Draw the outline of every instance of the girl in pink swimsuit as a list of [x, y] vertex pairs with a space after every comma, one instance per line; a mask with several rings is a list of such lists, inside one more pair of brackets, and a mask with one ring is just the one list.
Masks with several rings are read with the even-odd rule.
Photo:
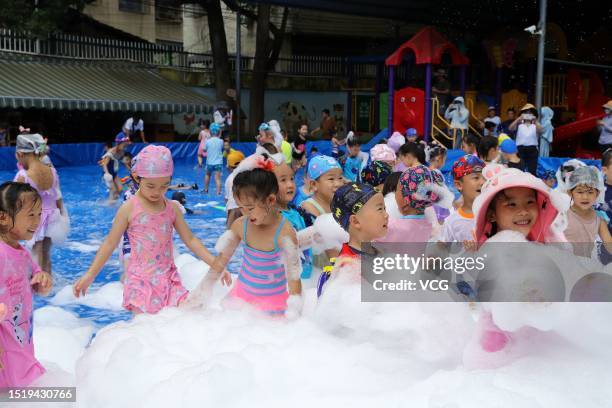
[[171, 154], [167, 147], [148, 145], [134, 158], [133, 171], [139, 180], [139, 188], [135, 195], [121, 206], [115, 218], [111, 231], [100, 248], [89, 270], [75, 283], [73, 288], [75, 296], [84, 295], [91, 284], [122, 238], [126, 230], [132, 248], [124, 283], [123, 306], [134, 313], [155, 313], [167, 306], [176, 306], [184, 300], [188, 293], [181, 283], [173, 258], [172, 235], [175, 228], [187, 247], [209, 265], [213, 262], [214, 258], [211, 254], [193, 234], [187, 225], [177, 204], [165, 198], [173, 172], [173, 163]]
[[0, 185], [0, 389], [6, 387], [26, 387], [43, 374], [45, 370], [35, 357], [32, 333], [32, 315], [33, 291], [43, 295], [49, 294], [52, 285], [51, 276], [42, 270], [32, 259], [27, 250], [20, 245], [19, 241], [31, 239], [40, 223], [42, 207], [40, 197], [34, 188], [24, 183], [8, 182]]

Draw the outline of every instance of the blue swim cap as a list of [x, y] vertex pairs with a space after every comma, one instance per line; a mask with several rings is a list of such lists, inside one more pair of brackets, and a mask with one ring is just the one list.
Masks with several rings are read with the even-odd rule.
[[217, 135], [220, 134], [221, 130], [221, 126], [219, 124], [215, 123], [214, 123], [212, 124], [211, 124], [209, 129], [211, 134], [213, 135]]
[[511, 139], [506, 139], [499, 146], [502, 153], [511, 154], [513, 154], [517, 152], [517, 147], [515, 142]]
[[342, 169], [337, 160], [329, 156], [323, 155], [319, 155], [310, 159], [308, 166], [308, 176], [312, 181], [317, 180], [320, 176], [329, 171], [333, 169]]
[[269, 124], [264, 122], [265, 123], [260, 124], [259, 128], [257, 129], [260, 131], [266, 131], [270, 130], [270, 128]]
[[405, 136], [407, 137], [411, 137], [418, 136], [418, 133], [416, 129], [414, 128], [408, 128], [406, 131]]

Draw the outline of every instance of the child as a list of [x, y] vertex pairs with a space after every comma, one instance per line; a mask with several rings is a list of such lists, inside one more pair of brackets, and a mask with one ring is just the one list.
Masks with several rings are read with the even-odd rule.
[[297, 302], [288, 300], [290, 296], [300, 297], [301, 289], [299, 255], [295, 230], [279, 210], [277, 200], [279, 188], [276, 178], [272, 170], [276, 163], [258, 154], [249, 158], [249, 162], [243, 164], [233, 183], [233, 194], [244, 215], [236, 220], [220, 240], [218, 246], [223, 246], [215, 263], [211, 266], [210, 275], [204, 278], [195, 292], [208, 291], [207, 287], [218, 278], [241, 241], [244, 242], [243, 258], [238, 278], [228, 295], [227, 301], [235, 300], [244, 302], [271, 316], [282, 316]]
[[461, 148], [465, 154], [477, 155], [477, 148], [479, 144], [480, 140], [481, 139], [477, 136], [473, 134], [469, 133], [464, 138], [461, 145]]
[[19, 241], [30, 240], [38, 226], [41, 218], [42, 205], [41, 198], [33, 187], [26, 183], [7, 182], [0, 185], [0, 303], [4, 305], [4, 313], [8, 312], [8, 318], [0, 318], [0, 387], [26, 387], [43, 374], [45, 370], [35, 357], [32, 335], [32, 323], [33, 291], [45, 296], [51, 291], [52, 283], [50, 274], [42, 271]]
[[338, 163], [343, 167], [343, 175], [346, 180], [354, 182], [358, 180], [363, 166], [366, 160], [360, 152], [361, 143], [353, 136], [349, 135], [347, 138], [347, 153], [338, 159]]
[[392, 172], [392, 168], [387, 162], [383, 161], [373, 161], [362, 170], [361, 175], [361, 179], [364, 183], [374, 187], [377, 191], [381, 191], [386, 179]]
[[210, 122], [209, 120], [201, 120], [200, 131], [198, 136], [199, 144], [197, 153], [198, 167], [202, 168], [203, 163], [203, 159], [207, 157], [207, 153], [205, 149], [205, 145], [207, 140], [209, 139], [211, 135], [209, 130]]
[[387, 224], [389, 217], [385, 209], [384, 198], [382, 194], [367, 184], [355, 183], [349, 183], [337, 189], [332, 202], [332, 215], [338, 224], [349, 233], [349, 242], [343, 244], [339, 257], [359, 257], [362, 253], [362, 243], [372, 241], [384, 237], [387, 231]]
[[109, 202], [115, 201], [119, 196], [121, 189], [121, 184], [118, 176], [119, 168], [119, 164], [125, 153], [125, 147], [130, 143], [130, 139], [122, 131], [115, 137], [115, 146], [108, 149], [99, 162], [99, 164], [102, 168], [104, 172], [103, 178], [109, 190]]
[[401, 214], [399, 212], [398, 206], [395, 198], [395, 194], [402, 172], [393, 172], [387, 177], [383, 186], [382, 194], [383, 194], [385, 201], [385, 205], [388, 215], [392, 218], [401, 218]]
[[224, 141], [220, 138], [221, 128], [217, 123], [210, 125], [210, 131], [211, 137], [206, 142], [203, 150], [207, 152], [207, 157], [205, 181], [204, 192], [208, 194], [208, 191], [211, 175], [214, 175], [215, 180], [216, 192], [217, 196], [221, 194], [221, 174], [223, 162], [223, 149]]
[[558, 213], [566, 211], [569, 206], [567, 196], [550, 189], [539, 179], [529, 174], [513, 168], [505, 168], [494, 164], [486, 167], [483, 171], [485, 182], [481, 188], [481, 192], [474, 201], [473, 210], [476, 224], [475, 231], [475, 236], [478, 246], [502, 231], [511, 231], [516, 236], [520, 235], [529, 241], [543, 243], [566, 242], [563, 232], [555, 229], [553, 223]]
[[135, 313], [156, 313], [166, 306], [176, 306], [186, 298], [187, 292], [180, 281], [173, 258], [172, 234], [175, 228], [185, 245], [210, 266], [214, 259], [210, 253], [192, 233], [186, 223], [177, 205], [166, 199], [165, 194], [171, 181], [174, 167], [171, 154], [167, 147], [148, 145], [135, 158], [134, 172], [138, 179], [140, 187], [134, 197], [123, 204], [117, 212], [112, 228], [87, 272], [74, 284], [73, 290], [76, 297], [84, 295], [116, 247], [126, 229], [132, 249], [127, 270], [123, 296], [123, 307]]
[[[479, 158], [486, 163], [494, 162], [498, 162], [498, 141], [497, 137], [489, 136], [484, 136], [480, 141], [478, 145], [477, 152]], [[486, 123], [492, 123], [491, 121]]]
[[42, 202], [42, 213], [40, 222], [32, 238], [26, 245], [31, 248], [35, 258], [44, 270], [51, 273], [51, 258], [50, 254], [52, 242], [50, 231], [50, 225], [57, 222], [59, 218], [65, 215], [65, 211], [59, 188], [59, 180], [55, 169], [42, 164], [39, 159], [40, 154], [46, 150], [46, 144], [40, 134], [22, 134], [17, 137], [16, 156], [19, 163], [23, 168], [16, 175], [14, 181], [27, 183], [37, 190]]
[[[312, 217], [302, 209], [293, 204], [296, 193], [296, 185], [293, 171], [285, 162], [275, 166], [273, 171], [277, 180], [279, 188], [277, 198], [277, 202], [281, 213], [291, 224], [296, 231], [300, 231], [312, 225]], [[301, 279], [309, 279], [312, 273], [311, 250], [304, 251], [305, 258], [302, 265]]]
[[520, 170], [524, 170], [525, 165], [523, 160], [517, 155], [518, 150], [516, 144], [513, 140], [508, 138], [501, 143], [499, 147], [502, 156], [508, 168], [512, 168]]
[[308, 124], [301, 124], [298, 130], [297, 136], [292, 144], [292, 160], [291, 165], [294, 172], [301, 167], [305, 166], [306, 158], [306, 140], [308, 133]]
[[292, 159], [292, 149], [293, 151], [292, 145], [288, 142], [287, 137], [288, 139], [287, 133], [283, 130], [281, 130], [281, 132], [283, 139], [281, 146], [281, 150], [284, 156], [285, 160], [285, 162], [289, 165], [291, 165]]
[[604, 192], [604, 183], [601, 174], [595, 167], [585, 166], [577, 169], [570, 175], [568, 187], [570, 196], [572, 200], [572, 204], [567, 214], [568, 218], [568, 223], [565, 235], [568, 241], [572, 244], [574, 254], [578, 256], [588, 257], [592, 257], [596, 239], [599, 236], [608, 252], [612, 251], [612, 237], [608, 229], [607, 223], [598, 215], [593, 207], [598, 199], [599, 195]]
[[395, 168], [395, 171], [403, 171], [411, 167], [422, 165], [426, 163], [426, 156], [423, 147], [419, 144], [408, 142], [401, 146], [398, 152], [398, 163]]
[[376, 144], [370, 151], [370, 155], [372, 162], [376, 161], [380, 161], [385, 163], [392, 168], [396, 163], [396, 155], [394, 151], [388, 145], [384, 144]]
[[431, 146], [427, 146], [426, 151], [425, 149], [427, 163], [429, 163], [429, 168], [433, 170], [441, 171], [445, 164], [447, 156], [447, 150], [444, 146], [437, 144], [432, 144]]
[[421, 145], [422, 145], [425, 149], [426, 145], [425, 141], [420, 138], [416, 129], [414, 128], [408, 128], [405, 133], [406, 141], [406, 143], [415, 143]]
[[449, 243], [454, 242], [458, 242], [463, 243], [474, 239], [474, 230], [475, 226], [472, 206], [475, 199], [480, 193], [484, 180], [482, 173], [485, 163], [477, 157], [472, 155], [465, 155], [455, 162], [452, 169], [454, 180], [454, 185], [461, 194], [462, 198], [462, 206], [455, 211], [445, 220], [440, 237], [440, 241]]
[[[523, 242], [556, 243], [565, 242], [563, 231], [557, 228], [554, 222], [558, 215], [566, 212], [570, 204], [567, 195], [550, 189], [539, 179], [528, 173], [512, 168], [505, 168], [500, 165], [494, 164], [485, 167], [483, 173], [485, 180], [480, 193], [474, 201], [473, 208], [475, 223], [475, 237], [477, 245], [481, 246], [486, 242]], [[505, 350], [513, 341], [514, 334], [502, 330], [496, 326], [489, 311], [481, 308], [476, 356], [467, 356], [471, 360], [478, 357], [478, 353], [491, 353], [505, 351], [498, 355], [503, 359], [508, 359], [513, 354]], [[482, 366], [489, 363], [474, 361], [468, 362], [464, 354], [464, 364]]]
[[423, 165], [408, 168], [401, 176], [395, 194], [396, 201], [401, 218], [397, 219], [391, 218], [388, 227], [388, 232], [385, 237], [378, 240], [382, 242], [409, 242], [424, 243], [429, 241], [433, 230], [432, 220], [426, 219], [425, 210], [436, 203], [445, 208], [450, 208], [453, 197], [452, 193], [445, 188], [443, 178], [439, 172], [432, 171]]
[[406, 139], [405, 138], [402, 134], [398, 132], [394, 132], [389, 139], [387, 143], [388, 146], [396, 153], [399, 151], [400, 147], [406, 143]]
[[342, 174], [342, 169], [336, 160], [328, 156], [320, 155], [314, 157], [309, 161], [307, 174], [311, 185], [311, 189], [314, 195], [302, 202], [302, 208], [314, 217], [331, 212], [330, 205], [335, 192], [344, 182]]

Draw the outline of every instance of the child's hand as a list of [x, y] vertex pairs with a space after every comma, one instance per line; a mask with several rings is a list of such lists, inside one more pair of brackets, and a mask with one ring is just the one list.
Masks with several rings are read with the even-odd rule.
[[49, 293], [52, 287], [52, 278], [50, 274], [46, 272], [41, 272], [34, 275], [30, 283], [34, 290], [40, 295], [45, 296]]
[[220, 278], [221, 282], [223, 285], [228, 287], [231, 286], [232, 282], [232, 278], [230, 272], [226, 270], [224, 270]]
[[87, 290], [93, 281], [94, 277], [88, 273], [87, 273], [81, 277], [73, 286], [73, 292], [75, 297], [85, 296]]

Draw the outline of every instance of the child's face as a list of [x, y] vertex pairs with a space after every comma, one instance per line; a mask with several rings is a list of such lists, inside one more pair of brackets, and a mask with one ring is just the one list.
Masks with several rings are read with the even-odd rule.
[[474, 146], [466, 143], [463, 140], [462, 145], [462, 149], [465, 154], [473, 154], [475, 151], [476, 150]]
[[299, 129], [299, 134], [302, 136], [306, 136], [308, 133], [308, 126], [306, 125], [301, 125]]
[[554, 179], [556, 178], [548, 178], [544, 180], [544, 181], [547, 186], [551, 188], [554, 188], [556, 180]]
[[229, 150], [231, 146], [230, 145], [229, 141], [224, 141], [224, 148], [225, 150]]
[[510, 230], [519, 232], [525, 236], [527, 236], [536, 222], [539, 215], [537, 201], [537, 196], [535, 190], [524, 187], [515, 187], [504, 190], [491, 204], [487, 215], [490, 222], [496, 222], [499, 231]]
[[383, 195], [381, 193], [377, 193], [360, 209], [356, 215], [353, 215], [350, 223], [352, 227], [360, 231], [361, 239], [365, 242], [374, 240], [385, 236], [387, 232], [388, 215], [385, 208], [384, 199]]
[[353, 146], [347, 146], [347, 150], [350, 157], [355, 157], [359, 154], [360, 150], [360, 145], [357, 145]]
[[602, 172], [605, 178], [605, 181], [610, 184], [612, 184], [612, 165], [610, 166], [602, 166]]
[[413, 167], [419, 164], [418, 159], [411, 154], [409, 152], [408, 154], [402, 155], [399, 156], [401, 162], [407, 167]]
[[587, 210], [591, 208], [595, 203], [597, 199], [599, 193], [597, 189], [591, 187], [586, 185], [579, 185], [570, 192], [572, 198], [573, 204], [583, 210]]
[[144, 198], [149, 201], [155, 203], [159, 202], [164, 199], [165, 195], [168, 190], [171, 181], [171, 177], [160, 177], [158, 178], [141, 178], [139, 184], [139, 189]]
[[259, 133], [259, 144], [263, 145], [263, 144], [267, 143], [271, 143], [274, 144], [274, 138], [271, 131], [267, 131], [261, 130]]
[[455, 181], [455, 185], [457, 189], [462, 195], [464, 197], [464, 201], [472, 201], [480, 194], [482, 186], [485, 181], [485, 179], [480, 172], [475, 172], [464, 176], [460, 179]]
[[235, 197], [238, 205], [243, 215], [248, 218], [249, 222], [258, 226], [265, 224], [272, 208], [276, 203], [276, 195], [269, 195], [264, 201], [260, 200], [253, 196], [244, 194], [244, 195]]
[[42, 211], [42, 204], [40, 200], [35, 200], [29, 193], [28, 196], [23, 196], [23, 204], [21, 210], [15, 215], [14, 223], [7, 213], [3, 212], [0, 212], [0, 226], [2, 226], [2, 230], [8, 230], [8, 235], [16, 241], [23, 240], [31, 240], [39, 225]]
[[279, 165], [274, 168], [274, 173], [276, 177], [279, 186], [278, 199], [278, 203], [283, 206], [284, 206], [291, 202], [295, 196], [296, 191], [296, 187], [294, 177], [294, 173], [286, 163], [282, 163], [284, 164]]
[[128, 169], [131, 168], [132, 159], [128, 156], [125, 156], [122, 161], [123, 161], [124, 164]]
[[315, 181], [313, 183], [313, 190], [317, 196], [318, 196], [327, 203], [331, 203], [334, 194], [337, 189], [344, 184], [344, 178], [343, 180], [342, 170], [337, 168], [330, 170], [322, 175]]

